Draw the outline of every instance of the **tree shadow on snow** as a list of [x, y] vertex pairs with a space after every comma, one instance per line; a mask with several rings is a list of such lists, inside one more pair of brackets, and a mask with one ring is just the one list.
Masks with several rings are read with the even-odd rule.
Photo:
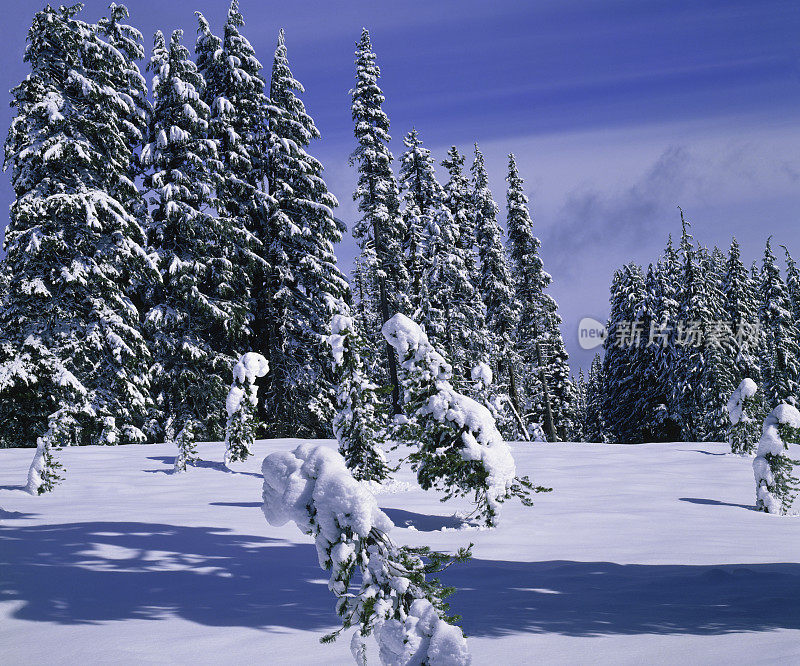
[[397, 527], [412, 527], [417, 530], [425, 532], [434, 531], [438, 531], [444, 528], [456, 529], [464, 526], [465, 522], [460, 518], [455, 516], [430, 515], [417, 513], [399, 509], [389, 508], [380, 509], [388, 516]]
[[452, 612], [463, 615], [462, 627], [468, 636], [498, 636], [513, 632], [543, 633], [548, 632], [577, 636], [621, 634], [689, 634], [702, 635], [800, 628], [800, 563], [695, 566], [673, 565], [623, 565], [606, 562], [551, 561], [530, 563], [473, 560], [453, 567], [441, 576], [443, 582], [460, 588], [451, 599]]
[[24, 620], [70, 624], [88, 624], [125, 619], [160, 619], [171, 614], [205, 626], [242, 626], [266, 629], [271, 627], [322, 630], [336, 625], [335, 600], [325, 585], [313, 582], [325, 577], [318, 565], [315, 546], [259, 536], [235, 534], [226, 529], [137, 522], [86, 522], [23, 527], [0, 525], [0, 601], [23, 601], [13, 616]]
[[[225, 466], [223, 462], [213, 461], [209, 461], [198, 459], [188, 464], [189, 467], [212, 469], [230, 474], [248, 475], [258, 477], [263, 476], [259, 473], [232, 470]], [[175, 456], [153, 456], [146, 459], [150, 460], [159, 461], [171, 467], [169, 469], [143, 470], [148, 473], [162, 473], [171, 474], [174, 472]]]
[[258, 508], [262, 506], [263, 502], [228, 502], [220, 501], [218, 502], [210, 502], [209, 505], [214, 506], [226, 506], [233, 507], [254, 508]]
[[[337, 625], [333, 596], [323, 584], [314, 546], [261, 536], [236, 534], [227, 529], [138, 522], [87, 522], [29, 526], [0, 524], [0, 601], [20, 601], [13, 614], [19, 619], [64, 624], [86, 624], [129, 619], [160, 619], [172, 615], [204, 626], [242, 626], [266, 630], [281, 628], [321, 631]], [[513, 632], [549, 632], [578, 636], [622, 634], [713, 634], [800, 628], [800, 563], [696, 566], [666, 565], [620, 565], [615, 563], [562, 561], [522, 562], [472, 560], [443, 572], [442, 581], [460, 589], [451, 599], [453, 612], [463, 614], [463, 630], [471, 636], [498, 636]]]
[[680, 497], [679, 501], [702, 505], [725, 506], [740, 508], [753, 511], [756, 511], [755, 505], [747, 505], [735, 503], [731, 503], [712, 499], [701, 498]]
[[38, 514], [20, 512], [16, 511], [11, 511], [5, 510], [0, 506], [0, 520], [32, 518], [31, 517], [38, 515]]
[[7, 485], [3, 486], [0, 486], [0, 490], [4, 490], [13, 491], [17, 490], [20, 491], [27, 492], [26, 487], [25, 485]]

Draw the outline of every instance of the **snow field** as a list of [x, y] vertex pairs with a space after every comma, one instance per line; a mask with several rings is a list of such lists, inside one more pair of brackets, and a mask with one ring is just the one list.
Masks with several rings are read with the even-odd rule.
[[[497, 529], [460, 528], [455, 512], [469, 510], [468, 501], [439, 502], [436, 493], [419, 491], [409, 470], [402, 469], [392, 486], [377, 494], [378, 504], [395, 525], [391, 535], [396, 542], [450, 551], [474, 541], [474, 560], [451, 568], [442, 578], [460, 589], [450, 602], [462, 621], [475, 664], [671, 664], [681, 661], [710, 664], [796, 663], [800, 658], [800, 521], [755, 512], [751, 458], [727, 455], [727, 445], [691, 443], [620, 445], [512, 443], [518, 471], [555, 490], [535, 497], [532, 509], [511, 501], [502, 506], [503, 521]], [[69, 448], [57, 453], [66, 468], [66, 481], [52, 493], [34, 498], [22, 488], [33, 449], [0, 450], [0, 643], [3, 663], [84, 664], [236, 663], [350, 664], [349, 636], [325, 646], [317, 638], [338, 626], [326, 573], [319, 569], [315, 545], [292, 524], [270, 527], [261, 510], [261, 462], [268, 453], [293, 450], [301, 440], [256, 441], [254, 456], [231, 472], [224, 472], [222, 444], [199, 444], [200, 464], [182, 475], [170, 475], [175, 450], [165, 445]], [[368, 641], [371, 663], [377, 663], [373, 641]]]

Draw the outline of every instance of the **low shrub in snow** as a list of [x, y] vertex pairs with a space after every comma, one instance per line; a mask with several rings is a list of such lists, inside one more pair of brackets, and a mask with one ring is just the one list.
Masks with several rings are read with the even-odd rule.
[[446, 614], [448, 607], [444, 600], [453, 590], [442, 586], [437, 580], [428, 581], [426, 577], [470, 556], [469, 549], [462, 549], [453, 557], [425, 548], [398, 547], [386, 536], [394, 524], [379, 508], [373, 494], [349, 472], [342, 456], [332, 449], [303, 444], [291, 452], [272, 453], [263, 460], [263, 511], [270, 525], [280, 526], [291, 520], [304, 533], [314, 537], [320, 566], [331, 573], [328, 586], [338, 599], [337, 612], [342, 619], [342, 628], [322, 638], [323, 642], [333, 641], [344, 630], [356, 626], [351, 642], [351, 651], [357, 663], [366, 664], [365, 638], [374, 633], [382, 663], [394, 666], [421, 664], [456, 666], [470, 664], [470, 657], [463, 633]]
[[786, 455], [787, 441], [796, 439], [796, 430], [800, 428], [800, 413], [793, 405], [779, 404], [764, 420], [762, 433], [753, 467], [756, 486], [756, 509], [774, 514], [785, 514], [791, 507], [798, 490], [798, 478], [793, 475], [793, 469], [800, 461], [791, 459]]
[[753, 453], [758, 432], [758, 421], [756, 417], [759, 405], [756, 396], [758, 388], [755, 382], [749, 378], [744, 378], [732, 395], [727, 404], [727, 409], [731, 424], [729, 431], [729, 441], [732, 453], [741, 454], [748, 454]]
[[450, 382], [452, 371], [451, 367], [429, 342], [427, 336], [417, 324], [403, 314], [397, 314], [385, 323], [382, 330], [384, 337], [401, 357], [400, 376], [404, 392], [404, 408], [409, 422], [403, 428], [406, 440], [417, 447], [408, 457], [422, 489], [436, 488], [445, 491], [444, 501], [454, 496], [472, 496], [476, 505], [475, 513], [489, 526], [495, 526], [498, 520], [499, 504], [515, 495], [526, 505], [532, 504], [530, 493], [550, 490], [542, 487], [534, 487], [527, 477], [517, 477], [514, 460], [508, 447], [496, 427], [494, 418], [488, 409], [474, 400], [455, 391]]

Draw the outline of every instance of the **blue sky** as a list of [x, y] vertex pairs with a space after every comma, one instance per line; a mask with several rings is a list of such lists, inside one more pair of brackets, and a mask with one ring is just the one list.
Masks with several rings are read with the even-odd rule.
[[[678, 204], [686, 211], [700, 242], [727, 246], [733, 233], [742, 243], [746, 259], [758, 258], [769, 233], [800, 256], [800, 3], [786, 1], [646, 1], [472, 2], [277, 2], [241, 0], [245, 33], [268, 68], [279, 27], [285, 27], [292, 70], [306, 87], [305, 102], [324, 136], [313, 149], [325, 164], [328, 183], [341, 202], [339, 216], [350, 225], [356, 216], [350, 197], [356, 177], [346, 161], [353, 144], [348, 92], [354, 80], [353, 50], [362, 26], [370, 28], [382, 73], [396, 156], [402, 151], [401, 137], [414, 125], [439, 161], [450, 144], [469, 152], [476, 140], [485, 154], [495, 198], [504, 207], [506, 154], [515, 151], [526, 185], [545, 264], [554, 279], [552, 292], [561, 305], [565, 338], [576, 368], [592, 359], [577, 347], [576, 324], [584, 315], [606, 318], [609, 282], [616, 266], [632, 259], [646, 264], [656, 257], [669, 232], [679, 232]], [[184, 28], [189, 46], [195, 41], [194, 10], [201, 10], [218, 31], [227, 12], [227, 1], [174, 1], [130, 0], [131, 22], [142, 31], [149, 51], [155, 29]], [[0, 89], [9, 90], [28, 72], [21, 59], [31, 18], [43, 3], [21, 0], [6, 4], [0, 28]], [[108, 3], [88, 1], [82, 17], [92, 22], [101, 15]], [[339, 247], [340, 260], [348, 268], [356, 250], [350, 238]], [[7, 177], [0, 179], [0, 204], [9, 205], [12, 195]], [[9, 126], [10, 109], [0, 104], [0, 127]]]

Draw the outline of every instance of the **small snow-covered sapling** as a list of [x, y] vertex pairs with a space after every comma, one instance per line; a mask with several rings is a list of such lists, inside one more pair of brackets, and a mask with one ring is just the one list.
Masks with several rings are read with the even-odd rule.
[[225, 441], [226, 449], [224, 460], [226, 467], [235, 462], [246, 460], [252, 453], [252, 446], [254, 442], [258, 423], [256, 415], [257, 401], [257, 392], [256, 379], [265, 376], [269, 369], [268, 361], [262, 354], [247, 351], [233, 368], [233, 381], [226, 400], [226, 408], [228, 416]]
[[534, 487], [527, 477], [517, 477], [515, 463], [508, 446], [497, 429], [494, 418], [488, 409], [474, 400], [455, 391], [450, 382], [452, 368], [433, 347], [421, 327], [404, 315], [398, 313], [384, 324], [382, 331], [386, 340], [398, 353], [401, 359], [400, 377], [404, 395], [404, 407], [408, 422], [404, 429], [408, 443], [416, 448], [408, 457], [423, 489], [437, 488], [445, 491], [444, 501], [454, 496], [473, 496], [476, 507], [475, 512], [489, 527], [497, 525], [500, 503], [515, 495], [526, 505], [532, 505], [530, 493], [550, 490], [542, 487]]
[[381, 399], [381, 389], [367, 378], [361, 356], [366, 344], [356, 322], [347, 312], [346, 304], [339, 307], [344, 313], [334, 315], [331, 322], [331, 334], [328, 338], [333, 358], [333, 367], [337, 382], [337, 411], [333, 423], [333, 429], [339, 443], [339, 450], [356, 480], [386, 481], [390, 472], [382, 447], [387, 437], [386, 409]]
[[793, 475], [793, 469], [800, 461], [789, 458], [786, 454], [788, 448], [787, 441], [800, 427], [800, 413], [794, 406], [787, 404], [779, 404], [764, 420], [762, 433], [753, 467], [756, 486], [756, 506], [758, 510], [774, 514], [784, 514], [788, 512], [798, 491], [798, 478]]
[[727, 409], [731, 424], [729, 431], [729, 441], [732, 453], [739, 454], [750, 454], [754, 452], [758, 430], [758, 422], [755, 416], [757, 408], [756, 394], [758, 389], [757, 384], [751, 378], [744, 378], [732, 394], [727, 404]]
[[279, 526], [292, 520], [303, 533], [314, 536], [320, 567], [330, 573], [328, 587], [338, 599], [337, 612], [342, 619], [342, 628], [323, 637], [322, 642], [334, 641], [342, 631], [355, 627], [350, 649], [357, 664], [366, 664], [366, 638], [374, 632], [381, 662], [386, 665], [437, 664], [452, 666], [467, 666], [471, 660], [464, 634], [453, 622], [458, 618], [447, 617], [448, 606], [444, 599], [455, 590], [426, 577], [470, 557], [471, 546], [451, 556], [424, 548], [399, 547], [387, 537], [394, 524], [380, 508], [371, 492], [350, 473], [342, 456], [331, 448], [302, 444], [291, 452], [275, 452], [263, 460], [263, 512], [270, 525]]

